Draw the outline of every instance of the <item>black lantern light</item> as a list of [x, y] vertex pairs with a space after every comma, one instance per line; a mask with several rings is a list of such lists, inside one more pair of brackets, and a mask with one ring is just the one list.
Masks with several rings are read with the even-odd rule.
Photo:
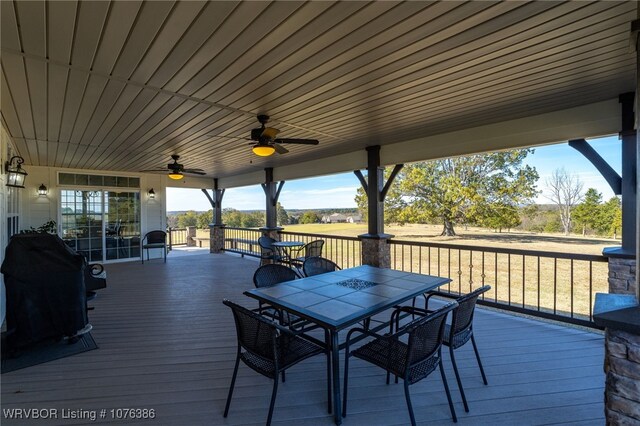
[[38, 189], [38, 195], [41, 196], [46, 196], [48, 191], [46, 185], [45, 187], [44, 183], [40, 185]]
[[148, 195], [150, 199], [155, 199], [155, 192], [153, 188], [151, 188], [150, 190], [149, 188]]
[[[22, 169], [21, 166], [24, 162], [23, 158], [19, 156], [13, 156], [9, 161], [5, 163], [5, 171], [8, 175], [6, 185], [10, 187], [24, 188], [24, 182], [27, 172]], [[13, 164], [15, 159], [15, 165]]]

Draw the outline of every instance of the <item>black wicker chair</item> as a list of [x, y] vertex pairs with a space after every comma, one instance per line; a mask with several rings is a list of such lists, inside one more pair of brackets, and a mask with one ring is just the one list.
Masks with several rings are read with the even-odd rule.
[[263, 236], [258, 239], [258, 243], [261, 249], [260, 266], [267, 264], [276, 263], [282, 260], [275, 247], [274, 248], [272, 244], [277, 241], [271, 237]]
[[[281, 264], [266, 264], [258, 268], [254, 274], [253, 281], [256, 288], [268, 287], [296, 279], [300, 277], [295, 270]], [[266, 315], [278, 321], [282, 324], [294, 327], [303, 327], [309, 323], [296, 316], [287, 312], [283, 312], [273, 307], [264, 307], [261, 302], [258, 309], [254, 310], [262, 315]]]
[[302, 266], [303, 271], [304, 275], [308, 277], [325, 273], [336, 271], [341, 269], [337, 264], [328, 259], [320, 257], [308, 257], [304, 262]]
[[166, 232], [161, 230], [154, 230], [145, 234], [142, 240], [141, 260], [144, 265], [144, 248], [147, 252], [147, 257], [149, 261], [149, 249], [159, 248], [163, 250], [164, 263], [166, 263], [167, 251], [166, 236]]
[[[309, 243], [308, 243], [295, 252], [296, 254], [295, 259], [292, 254], [292, 258], [289, 262], [294, 266], [300, 267], [306, 259], [313, 257], [319, 257], [322, 255], [322, 251], [324, 244], [324, 240], [315, 240]], [[301, 253], [303, 255], [297, 255]]]
[[[441, 349], [443, 341], [446, 315], [457, 306], [457, 302], [453, 302], [426, 316], [417, 318], [396, 331], [385, 335], [380, 335], [361, 328], [355, 328], [349, 331], [346, 341], [343, 411], [343, 417], [347, 415], [348, 367], [349, 357], [354, 356], [384, 369], [387, 373], [387, 385], [391, 374], [403, 378], [406, 401], [412, 425], [416, 424], [410, 397], [409, 386], [425, 378], [439, 367], [453, 421], [458, 422], [455, 412], [442, 362]], [[351, 352], [349, 350], [351, 335], [356, 332], [376, 338], [372, 341], [367, 343]], [[391, 319], [391, 330], [393, 325], [404, 308], [400, 308], [393, 313]], [[407, 343], [401, 340], [404, 335], [408, 335]]]
[[453, 311], [451, 323], [445, 326], [445, 332], [443, 344], [449, 347], [450, 356], [452, 361], [454, 371], [464, 406], [466, 412], [469, 411], [468, 405], [457, 366], [454, 354], [454, 350], [459, 348], [471, 340], [477, 361], [484, 384], [489, 385], [483, 368], [473, 332], [473, 317], [477, 300], [479, 296], [491, 289], [491, 286], [487, 285], [473, 291], [473, 292], [460, 296], [435, 291], [427, 293], [425, 303], [425, 310], [414, 310], [412, 312], [422, 311], [425, 315], [433, 312], [428, 309], [429, 299], [434, 296], [444, 297], [449, 299], [454, 298], [459, 306]]
[[290, 281], [301, 277], [295, 270], [284, 265], [278, 264], [267, 264], [260, 267], [254, 272], [253, 281], [256, 288], [269, 287], [286, 281]]
[[303, 338], [293, 331], [274, 322], [256, 313], [227, 300], [222, 302], [231, 308], [235, 319], [238, 344], [235, 365], [227, 400], [224, 413], [225, 419], [228, 414], [240, 360], [256, 372], [274, 380], [269, 411], [266, 424], [270, 426], [277, 392], [279, 374], [303, 360], [324, 352], [327, 357], [328, 409], [331, 413], [331, 400], [330, 351]]

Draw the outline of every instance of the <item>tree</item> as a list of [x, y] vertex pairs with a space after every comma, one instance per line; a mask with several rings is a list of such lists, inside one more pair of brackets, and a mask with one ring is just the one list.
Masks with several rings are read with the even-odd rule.
[[307, 211], [300, 216], [299, 223], [304, 224], [316, 223], [320, 222], [320, 218], [316, 212], [311, 211]]
[[213, 211], [212, 209], [208, 210], [209, 211], [199, 213], [197, 217], [197, 227], [200, 229], [208, 229], [209, 225], [213, 222]]
[[276, 207], [277, 215], [277, 224], [280, 226], [286, 225], [290, 223], [289, 220], [290, 220], [287, 212], [284, 208], [280, 203], [281, 202], [277, 202]]
[[602, 227], [603, 214], [602, 207], [602, 194], [593, 188], [589, 188], [585, 194], [582, 202], [574, 208], [573, 217], [576, 224], [582, 228], [582, 235], [585, 237], [587, 229], [596, 230]]
[[596, 231], [604, 235], [608, 235], [617, 238], [618, 234], [621, 230], [622, 224], [622, 214], [621, 201], [619, 197], [614, 196], [608, 201], [602, 205], [602, 218], [599, 226]]
[[575, 206], [581, 201], [583, 184], [576, 175], [568, 174], [564, 168], [554, 170], [550, 178], [546, 181], [549, 192], [547, 198], [553, 202], [557, 206], [563, 230], [565, 235], [569, 235], [571, 229], [572, 213]]
[[242, 213], [236, 209], [230, 208], [224, 208], [222, 214], [222, 219], [223, 223], [230, 227], [242, 227]]
[[513, 221], [513, 211], [517, 212], [517, 206], [530, 201], [537, 193], [535, 185], [539, 175], [533, 167], [523, 164], [523, 160], [534, 150], [524, 149], [453, 158], [413, 164], [404, 168], [400, 181], [400, 189], [409, 206], [402, 211], [407, 221], [416, 222], [438, 220], [443, 223], [442, 235], [451, 236], [455, 235], [454, 225], [461, 222], [480, 223], [499, 211], [509, 212], [509, 222]]
[[197, 214], [194, 210], [190, 210], [178, 216], [178, 227], [180, 228], [184, 228], [188, 226], [197, 226]]
[[521, 221], [518, 209], [516, 206], [495, 204], [488, 206], [488, 211], [484, 212], [479, 223], [481, 226], [493, 229], [501, 233], [504, 228], [509, 229], [514, 228], [520, 225]]

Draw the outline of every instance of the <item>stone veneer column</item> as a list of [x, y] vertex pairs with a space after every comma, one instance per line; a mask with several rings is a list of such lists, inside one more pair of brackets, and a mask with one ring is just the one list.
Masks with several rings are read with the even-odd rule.
[[390, 246], [388, 243], [388, 238], [369, 238], [360, 236], [361, 244], [361, 250], [362, 264], [367, 265], [384, 268], [390, 268], [391, 266]]
[[609, 273], [608, 278], [610, 294], [627, 294], [636, 295], [636, 262], [635, 258], [609, 257], [608, 265]]
[[187, 233], [186, 242], [187, 247], [194, 247], [197, 245], [195, 240], [196, 236], [196, 227], [192, 226], [187, 226], [186, 229]]
[[606, 347], [605, 356], [606, 387], [605, 394], [605, 414], [608, 425], [623, 425], [640, 424], [640, 335], [631, 333], [613, 328], [607, 328], [605, 334], [605, 343]]
[[210, 253], [220, 253], [224, 252], [225, 225], [221, 225], [209, 224], [210, 232]]

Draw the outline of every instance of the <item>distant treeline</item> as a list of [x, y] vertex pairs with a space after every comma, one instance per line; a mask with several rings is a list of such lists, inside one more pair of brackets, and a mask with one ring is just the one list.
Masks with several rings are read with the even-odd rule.
[[[349, 214], [353, 214], [357, 213], [357, 209], [339, 208], [315, 209], [311, 210], [299, 209], [286, 210], [279, 202], [277, 205], [277, 224], [281, 226], [301, 223], [303, 224], [320, 222], [322, 217], [336, 213]], [[222, 220], [224, 224], [230, 227], [255, 228], [264, 226], [266, 218], [264, 210], [238, 210], [231, 208], [225, 208], [222, 213]], [[195, 226], [200, 229], [206, 229], [213, 220], [213, 211], [209, 210], [204, 212], [191, 211], [168, 212], [167, 219], [167, 226], [174, 228], [183, 228], [189, 226]]]

